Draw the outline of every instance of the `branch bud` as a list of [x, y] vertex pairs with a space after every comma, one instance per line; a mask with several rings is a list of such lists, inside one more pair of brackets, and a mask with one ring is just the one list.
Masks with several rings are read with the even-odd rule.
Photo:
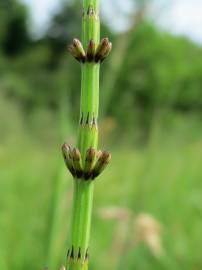
[[77, 39], [75, 39], [77, 38], [73, 39], [73, 43], [70, 45], [68, 47], [69, 52], [73, 55], [72, 56], [80, 62], [83, 62], [84, 64], [86, 57], [86, 55], [81, 42]]
[[89, 179], [91, 174], [95, 159], [96, 155], [96, 150], [94, 148], [90, 148], [87, 150], [86, 157], [84, 167], [84, 177], [86, 180]]
[[75, 171], [73, 167], [73, 163], [71, 157], [71, 147], [66, 143], [65, 142], [62, 146], [62, 151], [65, 162], [66, 165], [72, 175], [75, 176]]
[[82, 172], [82, 168], [81, 155], [79, 149], [75, 148], [72, 151], [73, 164], [74, 168], [75, 171], [78, 178], [80, 178], [81, 177], [83, 173]]
[[89, 42], [87, 50], [87, 60], [90, 62], [92, 62], [94, 59], [96, 48], [95, 49], [95, 44], [94, 40], [91, 39]]
[[73, 57], [78, 61], [80, 62], [80, 59], [78, 54], [74, 46], [72, 44], [68, 46], [68, 50]]
[[112, 44], [113, 43], [109, 42], [108, 38], [103, 38], [97, 48], [95, 56], [95, 61], [96, 63], [100, 61], [101, 62], [108, 56], [112, 48]]
[[111, 159], [111, 154], [109, 152], [105, 151], [104, 150], [98, 159], [93, 170], [92, 175], [92, 179], [94, 179], [99, 175], [100, 175], [103, 170], [104, 170], [109, 163]]
[[96, 156], [97, 159], [99, 159], [102, 154], [102, 151], [100, 150], [98, 150]]

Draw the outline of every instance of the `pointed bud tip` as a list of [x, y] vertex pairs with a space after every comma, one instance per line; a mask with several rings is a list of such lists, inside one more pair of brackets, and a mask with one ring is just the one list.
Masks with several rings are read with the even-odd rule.
[[89, 148], [87, 151], [86, 156], [86, 160], [93, 160], [95, 158], [96, 154], [96, 150], [93, 148]]
[[100, 157], [102, 154], [102, 150], [98, 150], [97, 152], [97, 156], [96, 154], [97, 158], [101, 158]]
[[109, 43], [109, 41], [108, 37], [106, 37], [101, 40], [101, 44], [105, 44]]
[[79, 149], [77, 148], [73, 148], [72, 153], [73, 159], [78, 160], [82, 159], [81, 158], [81, 155]]
[[75, 47], [78, 46], [82, 46], [82, 45], [79, 39], [75, 38], [73, 40], [73, 44]]
[[64, 152], [66, 152], [70, 151], [71, 148], [70, 145], [69, 145], [66, 143], [64, 143], [61, 148], [62, 148], [63, 153]]
[[94, 47], [95, 45], [95, 43], [93, 39], [92, 38], [89, 42], [88, 46], [90, 47]]
[[96, 49], [95, 43], [93, 39], [91, 39], [88, 44], [87, 53], [87, 60], [90, 62], [92, 62], [94, 58]]
[[112, 50], [112, 42], [109, 42], [108, 46], [109, 52]]
[[109, 163], [111, 159], [112, 156], [110, 155], [112, 154], [106, 151], [103, 151], [102, 156], [101, 157], [104, 163]]
[[95, 153], [96, 152], [95, 148], [91, 147], [86, 151], [89, 153]]
[[60, 270], [66, 270], [65, 266], [63, 264], [60, 268]]
[[103, 54], [101, 56], [101, 62], [108, 56], [111, 51], [112, 47], [112, 43], [110, 42], [109, 42], [104, 49]]
[[73, 39], [73, 43], [72, 43], [74, 47], [77, 51], [78, 53], [82, 53], [83, 54], [84, 53], [85, 55], [85, 52], [83, 48], [83, 46], [79, 39]]

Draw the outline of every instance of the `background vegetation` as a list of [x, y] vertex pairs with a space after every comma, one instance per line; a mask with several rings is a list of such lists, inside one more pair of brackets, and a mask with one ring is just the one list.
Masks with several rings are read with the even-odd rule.
[[[134, 21], [128, 31], [120, 34], [114, 33], [107, 24], [102, 24], [102, 36], [110, 35], [114, 46], [112, 54], [101, 69], [101, 90], [100, 145], [112, 150], [113, 161], [110, 167], [100, 178], [96, 185], [91, 247], [91, 269], [142, 269], [167, 269], [171, 270], [186, 269], [202, 269], [201, 247], [202, 239], [201, 229], [202, 223], [202, 169], [201, 165], [202, 145], [201, 127], [202, 91], [202, 64], [201, 60], [202, 48], [184, 37], [175, 36], [161, 31], [146, 18], [143, 5], [134, 13]], [[26, 7], [16, 0], [1, 0], [0, 9], [0, 182], [0, 269], [9, 270], [41, 269], [47, 263], [54, 269], [64, 261], [68, 239], [67, 233], [71, 207], [72, 185], [71, 177], [65, 170], [60, 151], [60, 146], [64, 140], [71, 142], [75, 136], [78, 118], [80, 87], [80, 68], [67, 53], [66, 44], [80, 32], [80, 12], [77, 1], [67, 2], [53, 18], [48, 30], [40, 39], [32, 39], [27, 28], [28, 12]]]

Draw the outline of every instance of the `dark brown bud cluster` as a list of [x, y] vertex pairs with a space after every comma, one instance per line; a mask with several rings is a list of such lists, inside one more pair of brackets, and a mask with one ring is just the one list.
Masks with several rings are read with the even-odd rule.
[[94, 41], [94, 40], [91, 39], [88, 44], [87, 51], [86, 53], [81, 43], [78, 39], [73, 39], [73, 40], [72, 44], [68, 46], [68, 49], [72, 56], [77, 60], [82, 63], [89, 62], [102, 63], [104, 59], [108, 56], [112, 48], [112, 44], [109, 40], [108, 38], [103, 38], [100, 43], [96, 49], [96, 45]]
[[105, 151], [101, 151], [101, 150], [97, 151], [93, 148], [89, 148], [86, 153], [85, 160], [83, 163], [82, 161], [80, 152], [78, 148], [73, 148], [73, 149], [66, 143], [64, 143], [62, 147], [62, 151], [65, 162], [68, 169], [74, 178], [88, 180], [92, 180], [96, 178], [106, 167], [110, 161], [111, 159], [111, 155], [109, 152]]

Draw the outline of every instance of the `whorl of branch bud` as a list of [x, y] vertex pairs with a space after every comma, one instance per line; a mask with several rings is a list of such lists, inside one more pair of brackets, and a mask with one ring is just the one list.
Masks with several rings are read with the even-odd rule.
[[80, 152], [78, 148], [73, 148], [73, 149], [66, 143], [64, 143], [62, 147], [62, 151], [66, 166], [74, 178], [79, 179], [83, 179], [84, 181], [89, 180], [93, 180], [99, 175], [100, 175], [109, 163], [111, 159], [111, 155], [109, 152], [100, 150], [98, 151], [93, 148], [89, 148], [86, 153], [84, 164], [82, 164], [82, 160]]
[[104, 59], [108, 56], [112, 48], [112, 44], [109, 40], [108, 38], [103, 38], [100, 43], [96, 49], [96, 45], [93, 39], [90, 40], [87, 47], [87, 51], [86, 53], [81, 42], [77, 39], [73, 39], [73, 43], [68, 46], [68, 49], [72, 56], [78, 61], [82, 63], [88, 62], [101, 63], [102, 63]]

